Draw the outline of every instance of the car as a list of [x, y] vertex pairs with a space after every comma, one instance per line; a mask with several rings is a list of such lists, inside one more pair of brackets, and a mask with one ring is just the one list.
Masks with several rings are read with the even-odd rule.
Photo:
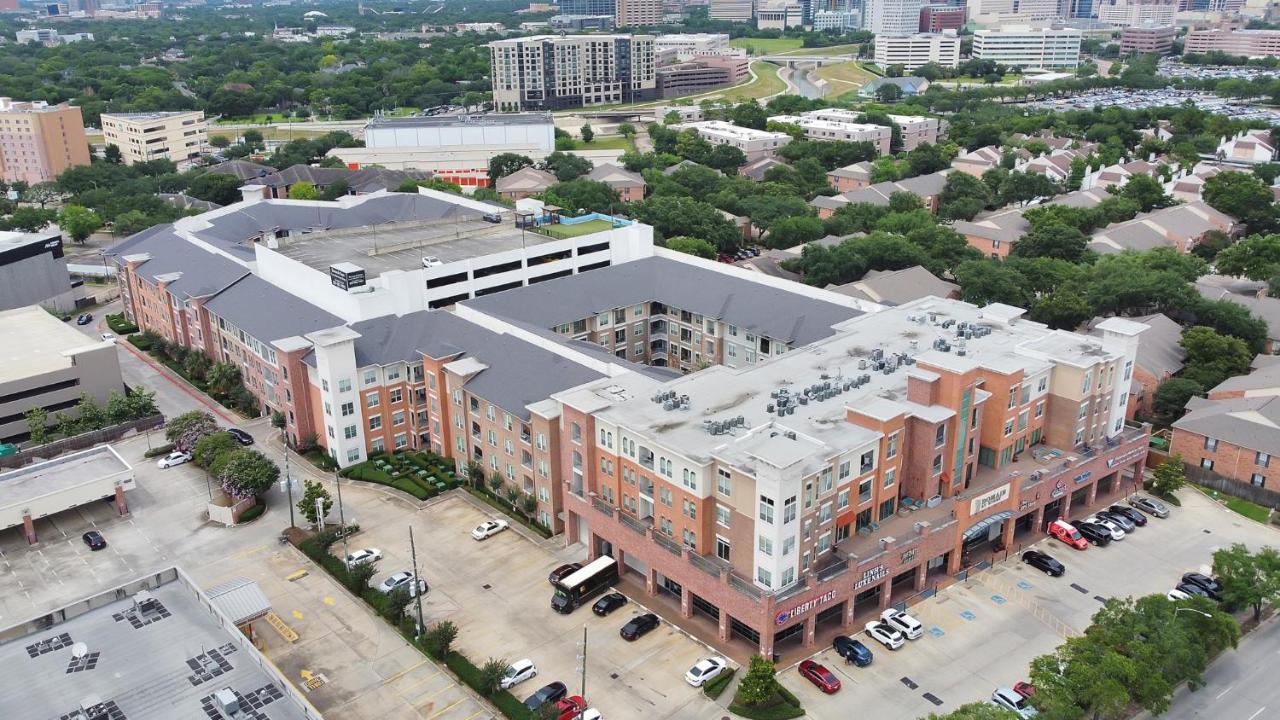
[[559, 720], [576, 720], [579, 713], [586, 709], [586, 703], [583, 697], [579, 696], [572, 696], [563, 698], [557, 701], [556, 708]]
[[382, 550], [375, 548], [357, 549], [346, 556], [346, 566], [351, 567], [359, 564], [375, 562], [381, 560], [383, 556]]
[[1144, 496], [1134, 495], [1127, 500], [1130, 505], [1158, 518], [1164, 519], [1170, 517], [1170, 511], [1166, 505], [1156, 500]]
[[1126, 533], [1123, 529], [1120, 524], [1110, 517], [1101, 514], [1097, 514], [1089, 518], [1089, 522], [1107, 529], [1110, 533], [1113, 541], [1118, 541], [1122, 540], [1126, 537]]
[[83, 542], [89, 547], [91, 551], [95, 551], [103, 549], [107, 547], [107, 542], [101, 533], [96, 530], [91, 530], [82, 535]]
[[188, 453], [179, 451], [175, 451], [162, 458], [157, 462], [157, 466], [161, 469], [165, 469], [186, 463], [191, 461], [192, 455]]
[[1183, 582], [1175, 585], [1174, 590], [1182, 592], [1189, 596], [1194, 596], [1203, 597], [1209, 599], [1216, 599], [1207, 589], [1197, 584], [1187, 582]]
[[516, 661], [510, 665], [500, 682], [501, 689], [508, 690], [517, 685], [537, 675], [537, 669], [535, 665], [531, 660], [526, 658]]
[[826, 694], [833, 694], [841, 688], [840, 680], [826, 667], [812, 660], [805, 660], [800, 663], [798, 670], [800, 675], [811, 682]]
[[846, 663], [850, 663], [860, 667], [865, 667], [871, 664], [873, 660], [873, 655], [869, 648], [859, 641], [844, 635], [838, 635], [833, 640], [833, 647], [836, 653], [845, 659]]
[[395, 573], [389, 576], [378, 586], [378, 590], [384, 594], [388, 594], [400, 588], [406, 589], [411, 597], [417, 596], [418, 592], [426, 593], [429, 589], [425, 580], [419, 579], [417, 583], [412, 582], [414, 575], [408, 570]]
[[592, 607], [592, 612], [598, 616], [605, 617], [617, 609], [627, 604], [628, 600], [623, 594], [616, 592], [612, 592], [599, 599]]
[[581, 569], [582, 565], [579, 563], [568, 563], [560, 566], [551, 571], [548, 577], [549, 583], [554, 586], [566, 577]]
[[1120, 505], [1108, 506], [1107, 511], [1112, 514], [1121, 516], [1129, 520], [1138, 527], [1142, 527], [1146, 525], [1148, 521], [1147, 517], [1141, 512], [1133, 508]]
[[426, 256], [422, 258], [422, 264], [424, 268], [429, 268], [442, 266], [445, 263], [435, 256]]
[[1119, 526], [1121, 530], [1128, 534], [1133, 533], [1136, 529], [1136, 524], [1127, 517], [1107, 510], [1103, 510], [1096, 513], [1094, 517], [1099, 517], [1107, 519]]
[[1013, 688], [1014, 692], [1026, 698], [1030, 698], [1036, 694], [1036, 687], [1030, 683], [1024, 681], [1014, 682]]
[[1076, 529], [1087, 541], [1096, 546], [1104, 546], [1108, 545], [1112, 542], [1112, 538], [1110, 530], [1102, 526], [1089, 522], [1078, 522], [1074, 524]]
[[905, 638], [903, 634], [888, 624], [880, 621], [870, 621], [865, 626], [866, 634], [879, 642], [886, 647], [892, 650], [900, 649], [905, 642]]
[[1192, 595], [1176, 588], [1170, 590], [1166, 595], [1167, 599], [1171, 601], [1187, 600], [1191, 598]]
[[102, 333], [100, 337], [103, 341], [112, 342], [116, 341], [116, 336], [112, 333], [108, 332], [106, 333]]
[[713, 656], [699, 661], [686, 672], [684, 678], [689, 685], [696, 687], [702, 687], [704, 683], [720, 675], [726, 668], [728, 664], [725, 658], [717, 656]]
[[243, 430], [232, 427], [225, 430], [230, 435], [242, 446], [248, 446], [254, 444], [255, 440], [250, 434]]
[[1062, 520], [1055, 520], [1048, 525], [1048, 534], [1066, 544], [1078, 550], [1084, 550], [1088, 548], [1089, 542], [1083, 536], [1074, 526], [1067, 522]]
[[629, 641], [633, 641], [653, 630], [657, 628], [660, 624], [658, 616], [652, 613], [646, 613], [634, 617], [623, 626], [620, 630], [620, 634], [623, 639]]
[[1027, 698], [1019, 694], [1010, 688], [998, 688], [993, 692], [991, 699], [992, 703], [999, 706], [1017, 713], [1020, 718], [1032, 718], [1037, 716], [1037, 710], [1031, 706]]
[[923, 625], [913, 617], [903, 611], [890, 608], [881, 613], [881, 620], [900, 632], [908, 639], [912, 640], [919, 639], [923, 634]]
[[603, 717], [599, 710], [592, 708], [588, 708], [580, 714], [576, 720], [603, 720]]
[[525, 699], [523, 704], [531, 711], [536, 712], [545, 705], [557, 702], [567, 694], [567, 687], [563, 682], [555, 681], [544, 686], [537, 691], [532, 695]]
[[1022, 562], [1026, 563], [1037, 569], [1041, 570], [1052, 577], [1061, 577], [1065, 572], [1065, 567], [1057, 560], [1051, 556], [1045, 553], [1033, 550], [1030, 550], [1022, 554]]
[[507, 529], [509, 526], [508, 522], [504, 520], [487, 520], [474, 528], [471, 533], [472, 537], [478, 541], [484, 540], [494, 535]]
[[78, 316], [76, 320], [77, 325], [82, 326], [89, 324], [93, 319], [93, 315], [90, 313], [83, 313]]
[[1222, 600], [1222, 592], [1223, 588], [1220, 582], [1215, 579], [1198, 572], [1190, 572], [1184, 574], [1181, 579], [1183, 583], [1197, 586], [1205, 590], [1211, 598], [1218, 601]]

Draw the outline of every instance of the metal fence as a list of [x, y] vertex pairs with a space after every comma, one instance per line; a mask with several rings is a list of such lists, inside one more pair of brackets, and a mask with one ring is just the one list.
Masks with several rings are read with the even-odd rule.
[[1198, 466], [1186, 465], [1185, 474], [1190, 481], [1225, 494], [1244, 499], [1257, 504], [1275, 509], [1280, 509], [1280, 492], [1231, 479], [1207, 469]]
[[[16, 454], [0, 458], [0, 469], [9, 469], [18, 468], [35, 461], [49, 459], [65, 453], [87, 449], [102, 443], [115, 441], [134, 431], [143, 432], [163, 426], [165, 421], [162, 415], [158, 414], [78, 435], [34, 447], [22, 449]], [[163, 444], [164, 438], [157, 438], [158, 444]]]

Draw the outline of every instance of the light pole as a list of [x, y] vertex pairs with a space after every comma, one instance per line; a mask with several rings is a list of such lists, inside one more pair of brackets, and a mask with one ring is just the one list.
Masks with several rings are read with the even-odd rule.
[[284, 479], [285, 491], [287, 492], [290, 515], [291, 528], [296, 528], [294, 502], [292, 498], [292, 481], [289, 474], [290, 467], [289, 464], [289, 444], [287, 435], [284, 440], [284, 454], [285, 466]]
[[337, 493], [340, 517], [340, 531], [342, 535], [344, 553], [344, 557], [349, 555], [348, 538], [347, 540], [348, 533], [346, 532], [340, 481], [340, 473], [335, 470], [335, 482]]
[[1202, 616], [1202, 617], [1211, 619], [1214, 616], [1210, 613], [1189, 607], [1180, 607], [1175, 609], [1174, 614], [1176, 617], [1177, 613], [1185, 611], [1194, 613]]

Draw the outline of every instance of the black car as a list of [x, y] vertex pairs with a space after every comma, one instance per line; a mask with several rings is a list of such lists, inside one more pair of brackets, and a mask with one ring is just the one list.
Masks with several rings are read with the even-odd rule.
[[1095, 546], [1106, 546], [1112, 542], [1110, 531], [1105, 528], [1089, 522], [1075, 522], [1073, 525], [1085, 539]]
[[1202, 597], [1209, 599], [1215, 599], [1209, 590], [1197, 584], [1188, 582], [1183, 582], [1176, 585], [1175, 589], [1188, 595]]
[[232, 436], [240, 445], [245, 446], [254, 444], [254, 438], [249, 433], [237, 428], [229, 428], [225, 431]]
[[1099, 517], [1110, 520], [1119, 526], [1127, 534], [1136, 531], [1136, 525], [1128, 516], [1108, 510], [1104, 510], [1095, 514]]
[[1062, 576], [1065, 572], [1065, 568], [1059, 561], [1047, 554], [1037, 551], [1032, 550], [1025, 552], [1022, 556], [1022, 562], [1027, 563], [1053, 577], [1057, 577]]
[[872, 651], [859, 641], [844, 635], [837, 635], [833, 641], [833, 647], [837, 654], [844, 658], [847, 663], [851, 663], [859, 667], [864, 667], [870, 665], [873, 659]]
[[554, 586], [562, 580], [583, 567], [578, 563], [569, 563], [560, 566], [551, 571], [548, 577], [548, 582]]
[[100, 532], [94, 530], [86, 532], [82, 536], [83, 542], [93, 551], [101, 550], [107, 547], [107, 542]]
[[612, 592], [599, 599], [592, 607], [593, 613], [601, 617], [606, 616], [615, 610], [625, 605], [628, 601], [626, 597], [620, 593], [616, 592]]
[[1146, 515], [1136, 509], [1119, 505], [1112, 505], [1107, 508], [1108, 513], [1115, 515], [1118, 514], [1127, 518], [1137, 526], [1141, 527], [1146, 525], [1148, 521]]
[[83, 313], [78, 316], [77, 321], [77, 325], [83, 326], [89, 324], [93, 319], [93, 315], [90, 313]]
[[1193, 572], [1182, 575], [1182, 583], [1197, 586], [1205, 590], [1209, 597], [1218, 601], [1222, 600], [1221, 592], [1223, 588], [1219, 581], [1201, 573]]
[[647, 613], [633, 618], [621, 628], [620, 634], [623, 639], [629, 641], [633, 641], [653, 630], [659, 626], [659, 617], [652, 613]]
[[567, 687], [563, 682], [555, 681], [544, 686], [530, 696], [524, 701], [524, 705], [532, 712], [536, 712], [545, 705], [552, 704], [564, 697], [567, 693]]

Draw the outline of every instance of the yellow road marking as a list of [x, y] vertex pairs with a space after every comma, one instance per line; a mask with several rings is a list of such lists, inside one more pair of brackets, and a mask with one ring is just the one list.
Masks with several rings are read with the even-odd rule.
[[325, 596], [323, 599], [324, 604], [331, 606], [335, 605], [335, 599], [329, 596]]
[[267, 613], [266, 619], [273, 629], [283, 638], [290, 643], [295, 642], [298, 638], [297, 633], [293, 630], [280, 618], [272, 611]]
[[418, 668], [428, 664], [427, 661], [423, 660], [417, 664], [409, 667], [387, 678], [386, 682], [392, 682], [412, 671]]
[[454, 702], [429, 716], [429, 720], [431, 718], [435, 718], [441, 715], [464, 701], [467, 698], [462, 698]]
[[299, 570], [289, 575], [284, 578], [288, 581], [295, 581], [302, 578], [307, 576], [309, 574], [307, 570], [303, 569], [304, 570]]
[[301, 620], [304, 618], [304, 614], [301, 611], [295, 610], [292, 612], [292, 616], [296, 619]]
[[300, 677], [304, 680], [309, 680], [313, 677], [313, 673], [307, 669], [302, 669], [300, 672]]

